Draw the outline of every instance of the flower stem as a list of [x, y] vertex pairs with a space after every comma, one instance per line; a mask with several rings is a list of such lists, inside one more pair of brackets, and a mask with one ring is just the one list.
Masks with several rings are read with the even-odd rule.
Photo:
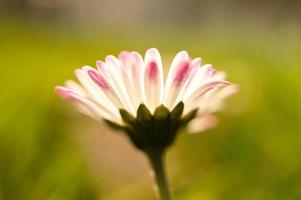
[[155, 178], [159, 191], [160, 200], [172, 200], [168, 184], [166, 177], [164, 166], [164, 150], [153, 150], [147, 153], [150, 163], [155, 174]]

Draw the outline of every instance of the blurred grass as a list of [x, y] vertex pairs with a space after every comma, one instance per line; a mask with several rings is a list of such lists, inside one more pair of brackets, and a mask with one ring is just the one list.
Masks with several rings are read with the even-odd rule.
[[[226, 103], [225, 112], [218, 114], [221, 123], [217, 128], [198, 135], [181, 135], [172, 150], [174, 157], [168, 159], [172, 187], [176, 199], [192, 200], [196, 199], [213, 200], [218, 199], [263, 200], [267, 199], [284, 200], [301, 199], [301, 134], [301, 56], [301, 27], [296, 24], [281, 24], [275, 27], [250, 27], [242, 25], [216, 27], [190, 28], [186, 27], [180, 28], [148, 27], [111, 29], [104, 27], [89, 29], [62, 25], [31, 23], [20, 20], [2, 20], [0, 35], [0, 83], [1, 87], [0, 110], [0, 199], [10, 200], [21, 199], [49, 199], [53, 200], [74, 199], [103, 199], [104, 195], [101, 189], [106, 182], [96, 185], [81, 149], [74, 139], [72, 124], [80, 115], [70, 115], [68, 106], [61, 101], [53, 92], [53, 86], [62, 83], [65, 79], [72, 78], [74, 69], [85, 64], [94, 65], [96, 59], [102, 59], [108, 54], [116, 55], [123, 50], [137, 50], [143, 54], [148, 47], [156, 47], [162, 52], [166, 65], [177, 51], [186, 49], [194, 56], [202, 56], [206, 62], [213, 63], [217, 68], [227, 71], [231, 81], [240, 84], [240, 92]], [[139, 183], [134, 188], [139, 191]], [[143, 199], [154, 199], [153, 195], [149, 197]]]

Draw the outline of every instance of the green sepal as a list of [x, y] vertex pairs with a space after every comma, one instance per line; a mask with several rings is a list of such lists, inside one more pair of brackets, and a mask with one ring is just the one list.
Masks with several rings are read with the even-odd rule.
[[154, 113], [154, 117], [155, 121], [157, 120], [161, 120], [161, 121], [166, 119], [170, 114], [170, 112], [164, 105], [160, 105], [162, 106], [157, 107]]
[[132, 126], [135, 126], [136, 121], [135, 117], [128, 112], [124, 109], [119, 109], [120, 114], [122, 119], [124, 123]]
[[180, 118], [183, 113], [184, 108], [184, 104], [182, 101], [180, 102], [175, 106], [171, 112], [171, 120], [175, 120], [180, 119]]
[[123, 126], [109, 120], [104, 119], [103, 121], [110, 127], [113, 129], [118, 130], [124, 130], [124, 127]]
[[181, 118], [181, 126], [186, 126], [190, 121], [196, 117], [198, 110], [199, 109], [197, 109], [190, 111], [190, 112]]
[[171, 119], [170, 115], [171, 113], [168, 108], [163, 105], [157, 107], [154, 113], [154, 131], [153, 135], [157, 138], [157, 142], [163, 146], [169, 146], [170, 142], [171, 144], [176, 133], [172, 128], [171, 123]]
[[137, 120], [142, 121], [151, 121], [153, 118], [152, 114], [149, 110], [144, 104], [140, 104], [137, 111]]
[[156, 108], [153, 114], [150, 111], [144, 104], [140, 104], [137, 110], [136, 117], [131, 114], [127, 111], [123, 109], [119, 110], [122, 119], [125, 125], [120, 125], [114, 122], [107, 120], [104, 121], [111, 127], [118, 130], [122, 130], [128, 135], [130, 139], [137, 148], [145, 152], [151, 149], [159, 149], [163, 150], [169, 147], [174, 141], [176, 137], [179, 130], [189, 123], [197, 114], [197, 110], [194, 110], [183, 116], [184, 106], [183, 102], [179, 102], [171, 111], [166, 107], [163, 104]]

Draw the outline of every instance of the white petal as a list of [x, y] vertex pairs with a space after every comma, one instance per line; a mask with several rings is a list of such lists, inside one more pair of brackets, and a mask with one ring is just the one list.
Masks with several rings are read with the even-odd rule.
[[[170, 110], [173, 107], [176, 100], [178, 96], [179, 91], [183, 84], [183, 80], [187, 78], [187, 68], [190, 64], [189, 65], [189, 60], [188, 53], [185, 51], [180, 51], [175, 57], [172, 62], [169, 70], [164, 88], [164, 96], [163, 101], [165, 106], [167, 106]], [[178, 76], [180, 78], [175, 78]]]
[[99, 61], [97, 63], [99, 71], [100, 71], [108, 81], [122, 102], [122, 106], [118, 108], [123, 108], [127, 110], [131, 113], [133, 114], [134, 110], [129, 98], [128, 94], [127, 94], [125, 85], [123, 79], [122, 73], [120, 67], [121, 64], [119, 60], [113, 56], [110, 55], [106, 57], [106, 63]]
[[111, 112], [104, 107], [89, 99], [78, 91], [70, 89], [65, 87], [59, 86], [58, 85], [55, 89], [57, 93], [61, 95], [64, 98], [72, 102], [73, 102], [80, 112], [87, 115], [92, 117], [98, 121], [101, 121], [102, 118], [110, 120], [120, 124], [121, 120], [116, 118]]
[[216, 81], [219, 80], [225, 80], [227, 75], [226, 76], [226, 72], [222, 71], [218, 71], [220, 72], [216, 72], [216, 74], [211, 78]]
[[[89, 98], [86, 96], [88, 96], [87, 92], [77, 83], [76, 82], [71, 80], [68, 80], [65, 82], [65, 86], [69, 89], [74, 90], [72, 91], [77, 91], [77, 92], [82, 94], [80, 95], [87, 97], [85, 98]], [[75, 103], [75, 105], [78, 111], [93, 118], [97, 117], [84, 105], [80, 103]]]
[[120, 118], [119, 110], [118, 109], [118, 105], [116, 105], [110, 100], [108, 98], [106, 95], [106, 94], [103, 89], [100, 88], [89, 76], [87, 72], [87, 71], [81, 69], [77, 69], [75, 73], [82, 86], [83, 86], [91, 98], [91, 99], [104, 107], [108, 108], [114, 115], [116, 118]]
[[179, 89], [180, 90], [176, 100], [173, 105], [171, 109], [181, 101], [183, 101], [184, 96], [186, 93], [189, 86], [197, 73], [196, 73], [200, 67], [201, 63], [201, 59], [199, 58], [195, 58], [197, 59], [192, 60], [190, 64], [190, 68], [188, 72], [187, 77], [184, 81], [182, 85]]
[[185, 114], [199, 106], [200, 98], [202, 98], [206, 93], [215, 88], [224, 87], [228, 85], [230, 85], [230, 83], [226, 81], [211, 81], [213, 82], [209, 82], [201, 86], [187, 98], [185, 99], [184, 104], [185, 102], [184, 114]]
[[104, 77], [104, 76], [97, 71], [93, 69], [86, 68], [84, 69], [88, 75], [92, 80], [108, 98], [117, 108], [123, 108], [123, 104], [120, 98], [110, 84]]
[[143, 102], [142, 76], [141, 76], [143, 69], [144, 65], [143, 60], [140, 54], [136, 52], [121, 52], [119, 56], [119, 59], [122, 64], [121, 65], [121, 69], [123, 77], [123, 80], [130, 100], [134, 108], [134, 110], [137, 110], [138, 106]]
[[204, 95], [201, 99], [199, 103], [200, 110], [202, 113], [202, 114], [206, 113], [209, 114], [217, 111], [220, 110], [224, 102], [225, 98], [237, 92], [238, 90], [237, 86], [235, 85], [227, 85], [229, 86], [221, 87], [217, 87], [213, 89]]
[[157, 49], [152, 48], [152, 49], [147, 50], [145, 57], [144, 80], [144, 101], [146, 105], [150, 110], [152, 112], [154, 111], [156, 107], [160, 105], [162, 103], [163, 91], [163, 70], [161, 58], [160, 54]]
[[216, 73], [216, 72], [210, 64], [206, 64], [199, 68], [198, 68], [189, 84], [185, 90], [185, 92], [182, 97], [183, 101], [186, 101], [188, 97], [190, 97], [199, 87], [212, 80], [212, 78]]
[[213, 116], [211, 115], [208, 115], [200, 117], [194, 119], [189, 123], [187, 129], [188, 127], [188, 133], [198, 133], [214, 127], [215, 127], [217, 123], [217, 119]]
[[87, 92], [82, 88], [83, 87], [74, 81], [72, 80], [68, 80], [66, 81], [65, 82], [65, 86], [70, 89], [73, 90], [77, 91], [84, 95], [85, 97], [87, 94]]

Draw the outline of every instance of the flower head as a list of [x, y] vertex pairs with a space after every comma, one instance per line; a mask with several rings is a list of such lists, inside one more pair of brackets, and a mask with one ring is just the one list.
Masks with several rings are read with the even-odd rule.
[[[111, 55], [107, 56], [105, 61], [96, 61], [97, 69], [87, 66], [85, 66], [75, 72], [80, 84], [70, 80], [66, 81], [65, 86], [59, 86], [55, 87], [56, 92], [66, 99], [72, 102], [77, 107], [79, 111], [92, 117], [97, 120], [104, 120], [111, 125], [118, 128], [123, 129], [128, 133], [134, 143], [141, 143], [141, 136], [147, 131], [155, 141], [152, 142], [158, 144], [158, 140], [163, 141], [169, 144], [173, 139], [175, 134], [180, 127], [188, 124], [188, 128], [194, 132], [203, 130], [211, 127], [215, 125], [216, 121], [212, 114], [220, 109], [224, 99], [230, 95], [236, 92], [236, 86], [225, 80], [224, 72], [217, 72], [211, 65], [207, 64], [203, 65], [200, 58], [191, 59], [186, 51], [179, 52], [172, 61], [166, 80], [164, 81], [163, 69], [161, 55], [157, 49], [153, 48], [147, 50], [144, 59], [138, 52], [121, 52], [117, 58]], [[166, 138], [162, 139], [162, 133], [170, 140], [166, 142]], [[147, 138], [145, 143], [149, 143], [150, 137]], [[146, 148], [144, 143], [141, 148]]]

